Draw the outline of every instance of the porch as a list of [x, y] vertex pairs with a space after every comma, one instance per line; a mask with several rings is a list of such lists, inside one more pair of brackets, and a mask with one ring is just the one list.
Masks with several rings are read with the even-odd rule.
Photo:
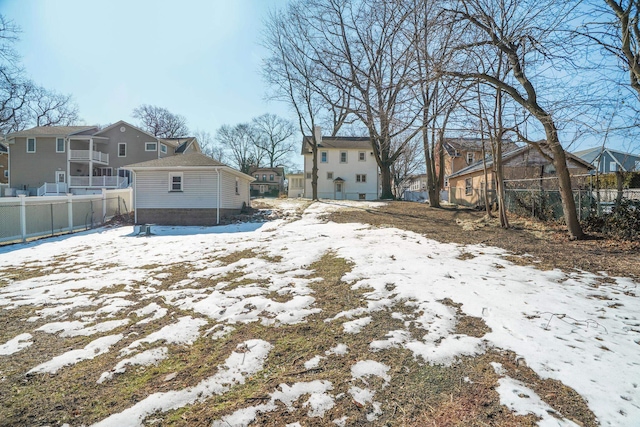
[[109, 163], [109, 154], [94, 150], [83, 150], [73, 149], [69, 151], [69, 161], [74, 161], [85, 162], [92, 161], [99, 164], [108, 165]]
[[67, 195], [73, 189], [102, 190], [102, 188], [111, 189], [123, 189], [128, 187], [129, 183], [128, 177], [116, 176], [70, 176], [68, 184], [64, 182], [52, 183], [45, 183], [37, 189], [37, 196]]

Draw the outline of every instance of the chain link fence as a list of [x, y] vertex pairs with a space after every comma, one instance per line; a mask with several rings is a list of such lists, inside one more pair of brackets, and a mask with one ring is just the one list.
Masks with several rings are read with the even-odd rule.
[[132, 195], [131, 190], [111, 190], [99, 195], [79, 196], [25, 197], [0, 198], [0, 243], [23, 241], [29, 238], [55, 235], [78, 230], [85, 230], [102, 225], [115, 216], [126, 214], [132, 210]]

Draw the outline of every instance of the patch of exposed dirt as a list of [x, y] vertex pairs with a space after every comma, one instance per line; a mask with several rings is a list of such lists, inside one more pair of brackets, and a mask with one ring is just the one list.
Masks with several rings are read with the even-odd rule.
[[408, 202], [390, 202], [385, 206], [374, 209], [364, 208], [334, 212], [329, 216], [329, 220], [340, 223], [359, 222], [379, 227], [394, 227], [418, 233], [440, 242], [449, 242], [463, 244], [484, 244], [503, 248], [512, 254], [508, 259], [519, 264], [533, 265], [542, 269], [552, 269], [557, 268], [567, 271], [583, 270], [596, 273], [604, 271], [613, 276], [630, 276], [640, 279], [640, 265], [637, 261], [640, 251], [640, 245], [632, 242], [625, 242], [603, 239], [597, 236], [589, 236], [586, 240], [572, 241], [568, 238], [567, 230], [562, 227], [514, 217], [510, 218], [512, 228], [507, 230], [500, 228], [496, 220], [486, 220], [485, 213], [473, 210], [448, 208], [434, 209], [424, 204]]

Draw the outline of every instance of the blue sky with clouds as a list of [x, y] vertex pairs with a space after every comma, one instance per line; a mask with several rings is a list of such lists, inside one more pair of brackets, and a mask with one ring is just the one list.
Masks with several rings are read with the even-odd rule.
[[158, 105], [186, 117], [191, 130], [204, 130], [212, 133], [223, 124], [236, 124], [268, 112], [291, 118], [290, 112], [284, 104], [265, 101], [266, 85], [261, 78], [261, 62], [265, 52], [260, 43], [262, 24], [270, 9], [283, 5], [286, 0], [128, 0], [91, 1], [81, 0], [0, 0], [0, 13], [22, 28], [18, 49], [27, 72], [35, 82], [50, 89], [72, 95], [80, 108], [80, 115], [87, 124], [103, 124], [123, 120], [135, 122], [131, 115], [133, 109], [140, 104]]

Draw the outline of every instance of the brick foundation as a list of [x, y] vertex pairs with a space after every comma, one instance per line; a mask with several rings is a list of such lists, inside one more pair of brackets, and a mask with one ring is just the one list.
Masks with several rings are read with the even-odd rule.
[[[178, 209], [137, 209], [137, 224], [179, 225], [188, 226], [198, 226], [217, 225], [216, 221], [217, 215], [217, 209], [194, 209], [180, 208]], [[240, 213], [240, 209], [220, 209], [220, 217], [221, 221], [225, 216], [235, 215]]]

